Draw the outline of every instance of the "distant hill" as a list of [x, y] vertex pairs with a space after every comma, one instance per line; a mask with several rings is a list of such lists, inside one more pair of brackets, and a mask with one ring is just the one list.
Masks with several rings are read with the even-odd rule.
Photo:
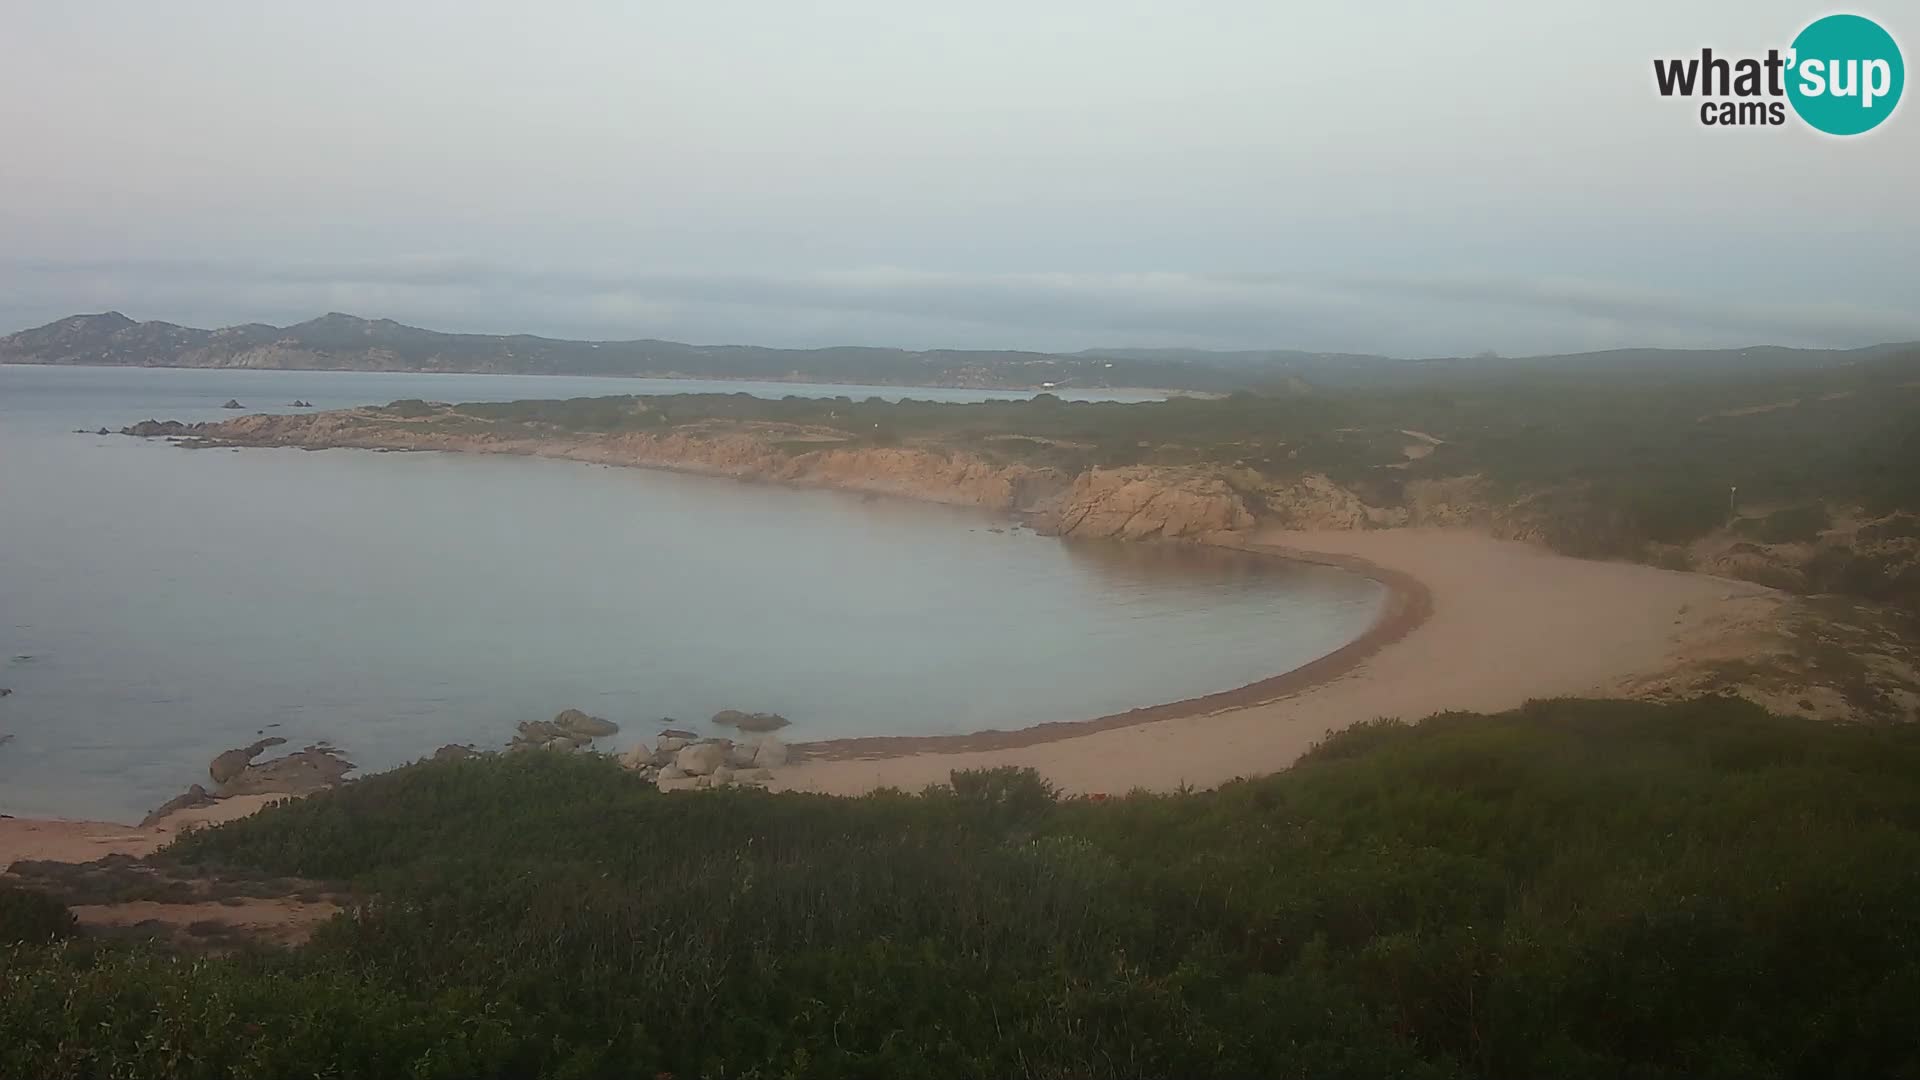
[[157, 321], [138, 322], [118, 312], [76, 315], [0, 338], [0, 363], [681, 377], [1023, 389], [1143, 387], [1221, 393], [1242, 389], [1273, 393], [1494, 377], [1522, 371], [1582, 375], [1693, 375], [1772, 374], [1831, 369], [1909, 350], [1913, 344], [1846, 350], [1813, 350], [1766, 346], [1718, 350], [1630, 349], [1554, 356], [1403, 359], [1375, 355], [1278, 350], [1228, 351], [1122, 348], [1094, 349], [1071, 354], [982, 350], [915, 351], [861, 347], [786, 349], [730, 345], [708, 346], [658, 340], [578, 341], [531, 336], [445, 333], [337, 312], [284, 328], [255, 323], [206, 330]]
[[1806, 349], [1767, 345], [1711, 350], [1632, 348], [1579, 353], [1513, 357], [1492, 355], [1406, 359], [1367, 354], [1319, 353], [1289, 350], [1216, 351], [1185, 349], [1101, 348], [1073, 354], [1086, 359], [1110, 358], [1142, 363], [1218, 369], [1261, 379], [1295, 378], [1320, 386], [1357, 387], [1438, 379], [1525, 373], [1717, 376], [1788, 373], [1825, 370], [1912, 352], [1920, 343], [1887, 343], [1855, 349]]
[[1221, 369], [1158, 361], [1068, 356], [1035, 352], [940, 350], [920, 352], [883, 348], [841, 347], [804, 350], [738, 346], [704, 346], [657, 340], [588, 342], [537, 337], [446, 333], [337, 313], [283, 328], [254, 323], [208, 331], [159, 321], [137, 322], [118, 312], [72, 316], [0, 339], [0, 363], [222, 368], [402, 371], [729, 378], [899, 385], [1026, 388], [1059, 387], [1135, 387], [1227, 391], [1246, 384], [1246, 377]]

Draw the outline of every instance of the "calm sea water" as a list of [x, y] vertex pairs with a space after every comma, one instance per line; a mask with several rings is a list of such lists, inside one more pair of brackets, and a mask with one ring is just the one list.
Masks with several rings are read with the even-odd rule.
[[198, 780], [213, 754], [267, 732], [299, 744], [328, 739], [368, 770], [394, 765], [455, 741], [499, 746], [517, 723], [576, 706], [626, 725], [612, 747], [650, 736], [663, 715], [697, 730], [719, 708], [780, 711], [794, 721], [791, 738], [968, 731], [1081, 718], [1233, 687], [1322, 656], [1364, 630], [1383, 597], [1374, 583], [1321, 568], [1284, 566], [1233, 554], [1046, 539], [967, 510], [518, 457], [261, 449], [188, 452], [164, 443], [72, 432], [152, 418], [221, 419], [226, 398], [270, 412], [299, 397], [325, 409], [411, 397], [453, 401], [711, 390], [981, 400], [993, 392], [551, 377], [0, 367], [0, 687], [0, 813], [132, 819]]

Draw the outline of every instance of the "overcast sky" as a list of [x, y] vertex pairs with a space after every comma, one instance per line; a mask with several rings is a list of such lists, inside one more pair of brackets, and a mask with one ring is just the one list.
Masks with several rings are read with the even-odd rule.
[[[1446, 354], [1492, 349], [1511, 354], [1624, 346], [1847, 345], [1920, 338], [1920, 104], [1910, 101], [1874, 134], [1833, 140], [1802, 127], [1706, 129], [1694, 104], [1656, 96], [1653, 57], [1780, 48], [1826, 7], [1773, 0], [1292, 4], [1032, 0], [630, 3], [13, 2], [0, 19], [0, 332], [104, 308], [195, 325], [298, 321], [332, 309], [453, 330], [767, 344], [1070, 348], [1128, 344]], [[1875, 15], [1917, 59], [1920, 15], [1881, 0]]]

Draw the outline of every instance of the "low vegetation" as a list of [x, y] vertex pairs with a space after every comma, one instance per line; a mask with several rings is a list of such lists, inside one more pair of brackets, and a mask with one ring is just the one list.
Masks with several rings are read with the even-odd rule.
[[1782, 1077], [1914, 1075], [1920, 1061], [1911, 1015], [1920, 977], [1920, 729], [1831, 727], [1781, 718], [1728, 698], [1678, 704], [1555, 701], [1504, 714], [1365, 724], [1331, 738], [1290, 772], [1199, 794], [1060, 799], [1029, 772], [957, 774], [953, 788], [850, 799], [740, 791], [662, 795], [602, 758], [540, 753], [410, 766], [180, 840], [162, 856], [177, 869], [345, 880], [363, 900], [299, 948], [196, 957], [148, 946], [11, 934], [0, 956], [0, 1076], [1342, 1077]]

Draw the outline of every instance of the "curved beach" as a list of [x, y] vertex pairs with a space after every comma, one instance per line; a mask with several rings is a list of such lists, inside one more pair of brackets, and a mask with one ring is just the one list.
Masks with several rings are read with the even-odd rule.
[[851, 795], [887, 786], [913, 789], [945, 781], [952, 769], [1030, 766], [1070, 793], [1100, 793], [1204, 787], [1284, 769], [1328, 732], [1378, 716], [1413, 719], [1448, 710], [1499, 711], [1537, 698], [1609, 694], [1685, 663], [1729, 630], [1763, 617], [1780, 601], [1778, 592], [1754, 584], [1627, 563], [1582, 560], [1464, 529], [1397, 529], [1314, 533], [1266, 531], [1234, 546], [1345, 566], [1386, 582], [1394, 593], [1382, 617], [1364, 637], [1305, 668], [1235, 691], [1086, 722], [946, 739], [860, 740], [821, 744], [817, 754], [778, 773], [776, 788]]
[[[1309, 665], [1237, 689], [1089, 720], [959, 736], [854, 739], [807, 744], [807, 758], [776, 772], [776, 789], [853, 795], [888, 786], [912, 789], [944, 782], [953, 769], [1030, 766], [1070, 793], [1100, 793], [1204, 787], [1285, 769], [1326, 733], [1374, 717], [1416, 718], [1447, 710], [1498, 711], [1543, 697], [1612, 694], [1685, 662], [1771, 612], [1781, 595], [1758, 585], [1634, 564], [1576, 559], [1468, 530], [1396, 529], [1315, 533], [1268, 531], [1229, 544], [1278, 556], [1334, 565], [1375, 578], [1389, 586], [1389, 597], [1369, 632]], [[271, 799], [242, 796], [142, 827], [96, 822], [0, 818], [0, 867], [18, 859], [90, 860], [110, 854], [146, 854], [172, 838], [177, 829], [246, 815]]]

